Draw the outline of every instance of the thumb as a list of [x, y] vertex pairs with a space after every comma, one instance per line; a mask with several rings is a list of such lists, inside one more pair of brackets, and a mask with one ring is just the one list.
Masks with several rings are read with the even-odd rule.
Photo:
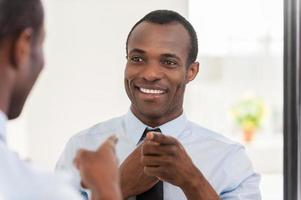
[[176, 144], [177, 142], [178, 141], [174, 138], [170, 136], [165, 135], [160, 133], [154, 132], [148, 132], [146, 136], [147, 140], [153, 141], [158, 143], [168, 145], [172, 144]]
[[115, 147], [118, 141], [118, 139], [116, 135], [111, 135], [113, 136], [108, 137], [104, 142], [98, 149], [97, 151], [98, 151], [103, 148], [110, 148], [114, 150], [115, 150]]
[[107, 139], [105, 143], [109, 143], [107, 144], [113, 147], [115, 147], [118, 141], [118, 139], [116, 135], [113, 135], [111, 136]]

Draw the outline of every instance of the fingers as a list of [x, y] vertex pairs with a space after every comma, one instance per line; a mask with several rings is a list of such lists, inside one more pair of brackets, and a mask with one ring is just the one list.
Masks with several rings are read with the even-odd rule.
[[81, 163], [84, 163], [89, 162], [89, 161], [93, 156], [105, 153], [109, 153], [111, 151], [114, 155], [115, 153], [115, 147], [118, 141], [118, 137], [117, 139], [116, 135], [113, 135], [109, 137], [108, 137], [102, 145], [98, 148], [96, 152], [82, 149], [78, 150], [78, 151], [73, 162], [77, 169], [80, 169], [81, 165]]
[[154, 176], [158, 178], [160, 180], [164, 180], [164, 178], [168, 176], [168, 169], [164, 167], [151, 167], [147, 166], [145, 167], [144, 168], [144, 173], [150, 176]]
[[80, 168], [81, 165], [79, 165], [83, 162], [85, 162], [85, 161], [89, 156], [91, 152], [91, 151], [86, 150], [82, 149], [78, 150], [78, 151], [73, 162], [77, 169], [81, 169]]
[[81, 182], [80, 183], [82, 188], [87, 189], [88, 189], [88, 187], [81, 179]]
[[152, 155], [156, 156], [161, 155], [172, 155], [170, 156], [176, 155], [178, 150], [177, 145], [158, 145], [158, 143], [150, 141], [148, 141], [144, 143], [142, 147], [142, 155]]
[[115, 155], [116, 151], [115, 153], [115, 147], [118, 141], [118, 137], [117, 139], [116, 135], [111, 135], [113, 136], [108, 137], [99, 147], [96, 151], [95, 153], [99, 156], [100, 156], [105, 153], [106, 155], [106, 153], [113, 154]]
[[179, 142], [174, 138], [170, 136], [165, 135], [160, 133], [154, 132], [149, 132], [148, 134], [147, 132], [146, 138], [147, 140], [152, 141], [159, 143], [163, 145], [166, 145], [175, 144]]
[[118, 139], [116, 135], [113, 135], [109, 137], [106, 141], [108, 144], [114, 147], [115, 147], [116, 143], [117, 145]]
[[143, 143], [142, 148], [142, 155], [176, 155], [181, 145], [180, 144], [175, 138], [154, 132], [150, 132], [147, 134], [147, 138], [145, 142]]
[[144, 156], [141, 158], [141, 162], [142, 162], [144, 166], [151, 167], [165, 166], [166, 167], [170, 166], [174, 164], [173, 161], [174, 161], [172, 157], [164, 155], [162, 156]]
[[103, 147], [109, 147], [114, 149], [118, 141], [118, 139], [116, 135], [111, 135], [111, 136], [107, 138], [104, 142], [99, 148], [99, 149]]

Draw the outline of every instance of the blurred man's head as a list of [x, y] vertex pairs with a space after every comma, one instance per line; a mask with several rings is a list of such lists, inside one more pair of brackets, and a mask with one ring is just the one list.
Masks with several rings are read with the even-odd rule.
[[43, 47], [44, 33], [44, 14], [42, 5], [40, 0], [0, 0], [0, 108], [7, 114], [9, 119], [12, 119], [18, 117], [22, 110], [23, 106], [30, 91], [44, 65]]
[[148, 125], [155, 127], [167, 122], [179, 116], [182, 112], [184, 93], [186, 84], [194, 79], [198, 72], [199, 64], [195, 62], [198, 50], [197, 37], [195, 31], [192, 26], [186, 19], [176, 12], [165, 10], [158, 10], [150, 13], [137, 22], [129, 33], [126, 45], [127, 63], [125, 71], [125, 87], [127, 94], [131, 101], [131, 110], [138, 118]]

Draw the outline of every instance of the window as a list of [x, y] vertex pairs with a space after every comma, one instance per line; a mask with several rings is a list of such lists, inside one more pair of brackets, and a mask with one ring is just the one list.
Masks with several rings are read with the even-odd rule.
[[190, 115], [196, 121], [204, 126], [217, 131], [244, 144], [256, 170], [262, 175], [261, 187], [263, 200], [278, 200], [283, 199], [283, 174], [282, 170], [283, 162], [283, 128], [282, 124], [283, 114], [283, 26], [283, 0], [231, 0], [227, 1], [215, 0], [205, 1], [189, 0], [189, 18], [195, 27], [199, 38], [199, 60], [201, 64], [199, 77], [188, 89], [189, 94], [185, 105]]

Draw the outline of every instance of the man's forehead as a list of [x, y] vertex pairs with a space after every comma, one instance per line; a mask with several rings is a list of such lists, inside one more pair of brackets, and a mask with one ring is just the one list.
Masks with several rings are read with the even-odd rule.
[[133, 30], [129, 38], [130, 39], [134, 37], [142, 37], [146, 34], [155, 34], [159, 32], [162, 34], [162, 33], [166, 35], [171, 34], [180, 34], [188, 37], [189, 39], [189, 34], [188, 32], [183, 25], [177, 22], [172, 22], [164, 24], [161, 24], [145, 21], [137, 25]]
[[159, 49], [163, 50], [166, 49], [166, 53], [170, 53], [170, 50], [176, 51], [185, 51], [182, 53], [187, 53], [190, 45], [190, 40], [188, 32], [182, 24], [176, 22], [174, 23], [163, 24], [159, 24], [148, 22], [143, 22], [135, 28], [130, 36], [128, 43], [128, 51], [130, 52], [135, 49], [140, 49], [144, 51], [148, 48]]

